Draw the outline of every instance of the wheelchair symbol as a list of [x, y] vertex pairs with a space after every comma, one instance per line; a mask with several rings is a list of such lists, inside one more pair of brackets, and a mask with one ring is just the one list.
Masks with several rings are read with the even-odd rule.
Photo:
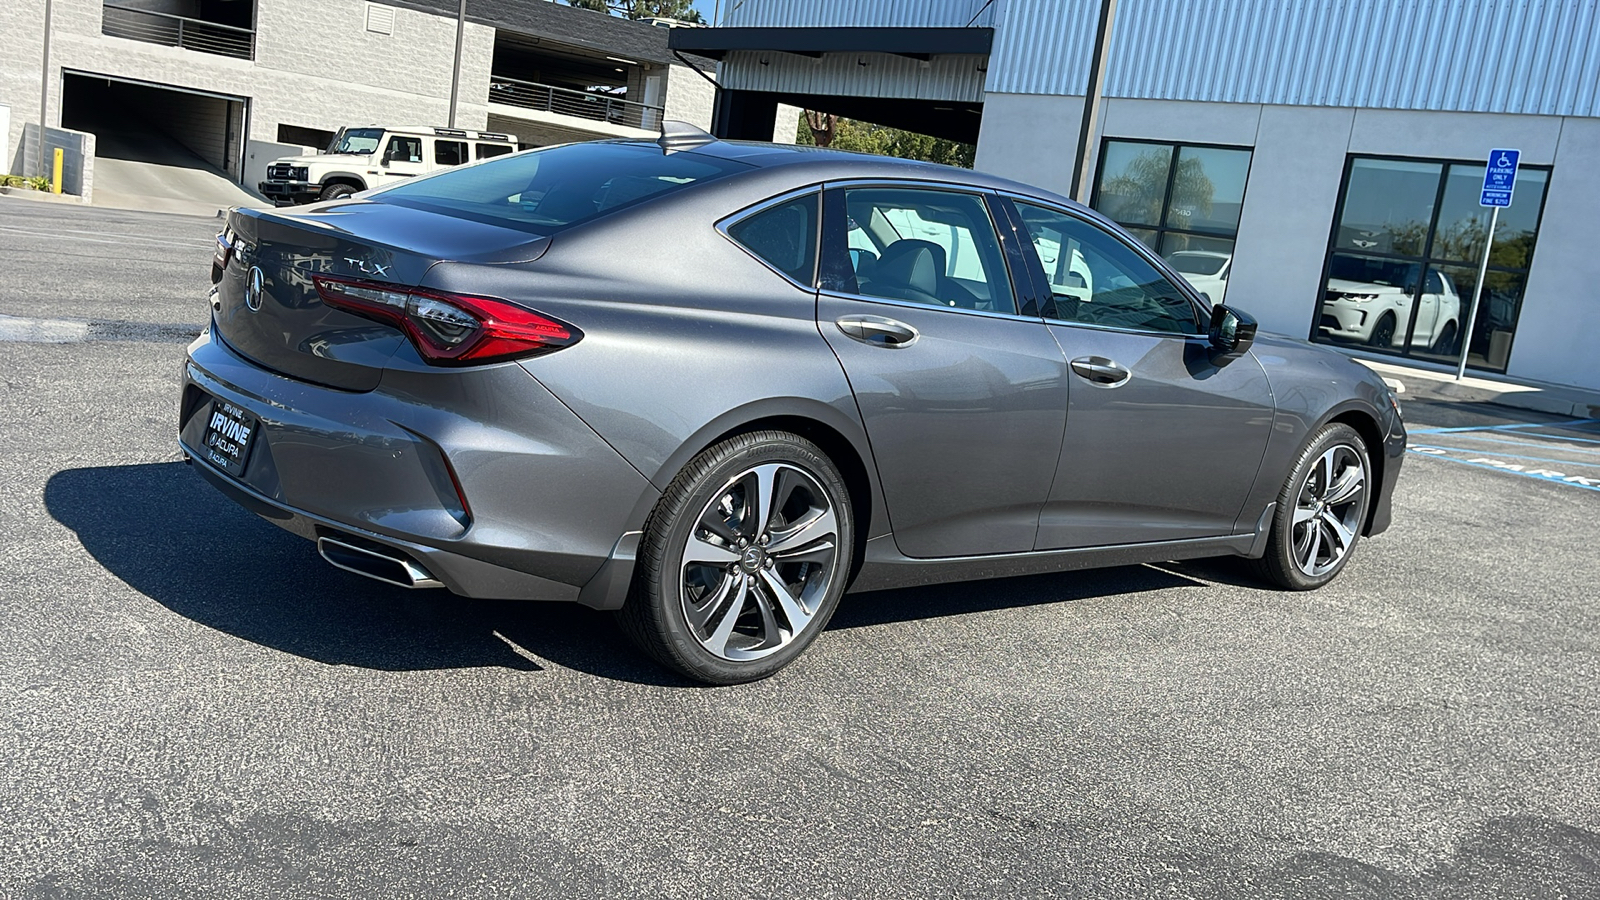
[[1512, 163], [1507, 154], [1502, 153], [1496, 163], [1497, 167], [1504, 168], [1511, 168]]

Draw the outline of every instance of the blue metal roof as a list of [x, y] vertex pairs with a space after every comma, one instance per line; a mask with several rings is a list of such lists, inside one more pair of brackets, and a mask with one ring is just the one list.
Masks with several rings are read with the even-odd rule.
[[[1329, 106], [1600, 116], [1600, 0], [1128, 0], [1120, 0], [1105, 93], [1114, 97]], [[1098, 6], [1097, 0], [998, 0], [995, 43], [986, 88], [990, 92], [1082, 94], [1085, 88]]]

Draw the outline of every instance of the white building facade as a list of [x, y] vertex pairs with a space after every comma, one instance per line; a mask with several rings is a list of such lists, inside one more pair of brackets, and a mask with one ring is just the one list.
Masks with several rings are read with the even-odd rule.
[[[1123, 224], [1210, 296], [1253, 313], [1266, 329], [1424, 367], [1452, 367], [1464, 344], [1475, 371], [1600, 390], [1600, 257], [1584, 224], [1600, 203], [1600, 8], [1582, 0], [1358, 0], [1336, 4], [1306, 0], [1119, 0], [1113, 22], [1098, 131], [1090, 137], [1086, 202]], [[744, 0], [714, 29], [674, 38], [674, 45], [720, 58], [719, 130], [738, 134], [741, 114], [764, 113], [766, 103], [793, 104], [977, 142], [976, 167], [1070, 195], [1100, 5], [1094, 0]], [[1497, 147], [1522, 151], [1514, 205], [1501, 213], [1470, 334], [1467, 327], [1490, 214], [1477, 204], [1486, 158]]]

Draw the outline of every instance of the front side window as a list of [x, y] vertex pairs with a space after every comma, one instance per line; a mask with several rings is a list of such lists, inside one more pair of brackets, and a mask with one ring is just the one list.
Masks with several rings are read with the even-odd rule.
[[[1373, 351], [1450, 362], [1458, 361], [1492, 211], [1477, 205], [1484, 172], [1483, 163], [1353, 157], [1348, 160], [1345, 183], [1330, 242], [1325, 289], [1313, 329], [1313, 341], [1361, 346]], [[1519, 171], [1512, 207], [1501, 210], [1468, 352], [1468, 365], [1503, 372], [1507, 365], [1549, 175], [1548, 168], [1523, 166]]]
[[963, 309], [1016, 314], [1016, 307], [998, 239], [984, 201], [976, 195], [934, 189], [896, 188], [846, 188], [845, 206], [848, 213], [847, 244], [856, 282], [854, 294]]
[[1250, 149], [1107, 139], [1103, 145], [1093, 205], [1163, 257], [1211, 303], [1223, 303], [1252, 155]]
[[736, 242], [769, 265], [803, 285], [814, 285], [819, 209], [819, 193], [813, 192], [754, 213], [729, 226], [727, 232]]
[[468, 146], [465, 141], [441, 140], [435, 139], [434, 144], [434, 156], [436, 164], [450, 166], [459, 165], [468, 161]]
[[409, 163], [421, 163], [423, 159], [422, 152], [422, 142], [420, 138], [416, 137], [394, 136], [390, 140], [384, 157], [387, 161]]
[[1018, 201], [1016, 206], [1028, 230], [1031, 245], [1045, 272], [1053, 297], [1057, 320], [1130, 330], [1188, 334], [1201, 333], [1195, 307], [1179, 288], [1129, 246], [1096, 225], [1061, 211]]

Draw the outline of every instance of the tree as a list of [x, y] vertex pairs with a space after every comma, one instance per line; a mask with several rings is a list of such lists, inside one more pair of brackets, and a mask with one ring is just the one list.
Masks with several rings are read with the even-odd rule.
[[613, 14], [633, 20], [655, 17], [669, 18], [696, 24], [705, 24], [702, 15], [692, 6], [692, 0], [565, 0], [572, 7]]
[[801, 114], [797, 138], [799, 144], [925, 161], [967, 168], [972, 168], [975, 154], [974, 145], [812, 111], [806, 111]]

